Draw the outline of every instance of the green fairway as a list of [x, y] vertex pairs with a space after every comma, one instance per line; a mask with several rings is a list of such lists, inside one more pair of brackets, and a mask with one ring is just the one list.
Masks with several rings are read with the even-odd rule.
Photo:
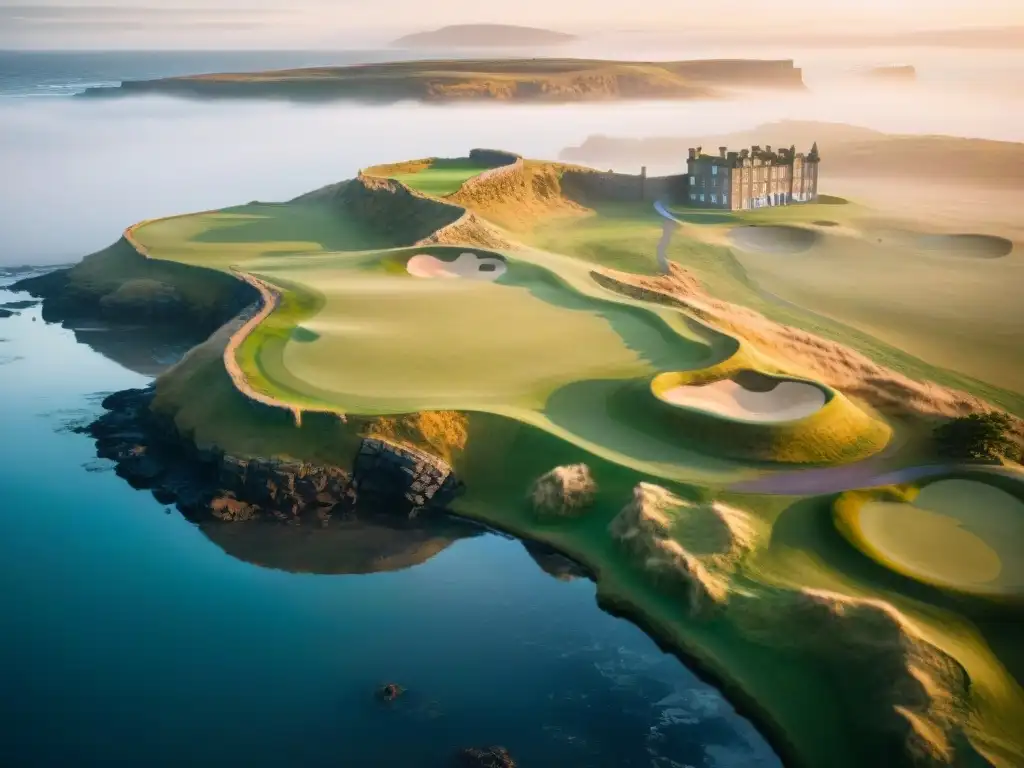
[[458, 190], [464, 182], [490, 168], [466, 159], [434, 159], [424, 169], [411, 172], [389, 174], [389, 177], [402, 182], [416, 190], [432, 196], [442, 197], [452, 194]]

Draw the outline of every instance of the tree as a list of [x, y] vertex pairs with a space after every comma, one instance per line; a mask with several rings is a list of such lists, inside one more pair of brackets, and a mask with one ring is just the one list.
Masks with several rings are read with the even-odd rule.
[[1016, 456], [1016, 446], [1009, 436], [1011, 425], [1011, 418], [1003, 413], [990, 412], [954, 418], [934, 429], [933, 435], [939, 454], [948, 458], [967, 460], [996, 461], [1005, 456]]

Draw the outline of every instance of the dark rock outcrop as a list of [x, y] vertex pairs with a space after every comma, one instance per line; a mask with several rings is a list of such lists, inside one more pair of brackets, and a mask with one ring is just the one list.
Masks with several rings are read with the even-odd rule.
[[398, 699], [405, 691], [403, 687], [395, 683], [386, 683], [378, 688], [376, 692], [377, 698], [382, 701], [388, 703], [392, 702]]
[[507, 749], [498, 746], [483, 748], [469, 748], [461, 750], [458, 755], [455, 764], [464, 768], [515, 768], [516, 764]]
[[216, 450], [199, 450], [188, 436], [180, 435], [172, 420], [151, 410], [153, 388], [127, 390], [110, 395], [101, 403], [107, 411], [82, 431], [96, 438], [98, 456], [116, 461], [116, 472], [136, 488], [149, 489], [164, 503], [175, 503], [187, 518], [194, 521], [243, 522], [257, 520], [326, 525], [334, 514], [361, 511], [411, 517], [426, 509], [442, 510], [463, 488], [446, 463], [423, 452], [376, 438], [365, 438], [353, 473], [343, 468], [270, 458], [241, 458]]

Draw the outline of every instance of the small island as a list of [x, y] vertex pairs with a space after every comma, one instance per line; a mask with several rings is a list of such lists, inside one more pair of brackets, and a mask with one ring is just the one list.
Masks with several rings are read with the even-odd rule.
[[125, 81], [116, 87], [93, 87], [80, 94], [84, 97], [120, 97], [138, 95], [163, 95], [203, 99], [280, 99], [302, 101], [346, 100], [382, 104], [410, 101], [439, 103], [472, 101], [557, 103], [591, 101], [694, 99], [724, 97], [730, 88], [804, 89], [801, 70], [790, 60], [709, 60], [646, 62], [578, 59], [454, 59], [412, 61], [260, 72], [208, 74], [139, 81]]
[[895, 65], [889, 66], [876, 67], [867, 71], [866, 76], [871, 79], [876, 80], [907, 82], [915, 81], [917, 77], [916, 67], [909, 65]]
[[392, 42], [392, 46], [406, 48], [431, 48], [435, 47], [456, 48], [497, 47], [530, 47], [562, 45], [579, 39], [576, 35], [540, 28], [501, 24], [461, 24], [447, 26], [434, 30], [415, 33], [403, 36]]

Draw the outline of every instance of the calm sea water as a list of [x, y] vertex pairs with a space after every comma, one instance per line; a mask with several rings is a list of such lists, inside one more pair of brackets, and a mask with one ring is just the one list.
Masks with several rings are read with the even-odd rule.
[[[129, 360], [137, 369], [157, 368], [175, 354], [167, 342], [103, 345], [108, 357], [77, 341], [73, 332], [41, 322], [36, 308], [0, 322], [0, 584], [4, 607], [0, 614], [1, 728], [4, 766], [443, 766], [463, 746], [504, 744], [527, 766], [773, 766], [779, 764], [757, 734], [723, 699], [631, 624], [600, 612], [588, 580], [560, 581], [542, 571], [518, 542], [490, 534], [459, 540], [425, 563], [399, 572], [338, 576], [267, 569], [231, 557], [175, 512], [130, 487], [95, 457], [92, 441], [67, 429], [99, 413], [99, 394], [147, 382], [110, 358]], [[408, 689], [392, 707], [374, 700], [374, 688], [391, 680]], [[289, 558], [299, 569], [304, 557], [293, 546]], [[15, 297], [0, 288], [0, 303]]]

